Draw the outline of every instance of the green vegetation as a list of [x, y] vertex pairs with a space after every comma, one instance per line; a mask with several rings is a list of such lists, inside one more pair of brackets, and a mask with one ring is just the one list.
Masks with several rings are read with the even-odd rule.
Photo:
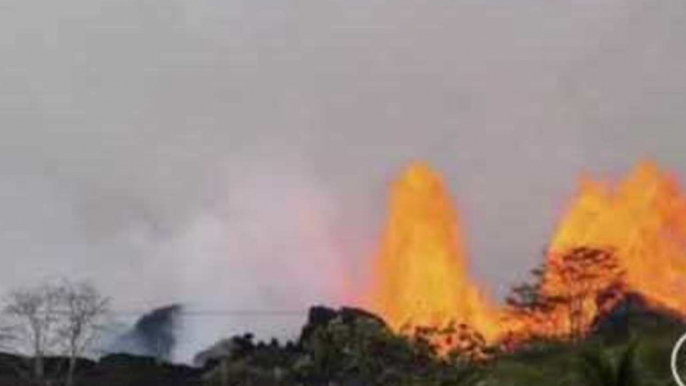
[[[549, 325], [552, 318], [562, 315], [564, 323], [551, 330], [533, 328], [526, 336], [514, 336], [496, 347], [488, 347], [480, 333], [465, 325], [449, 326], [443, 329], [423, 328], [398, 334], [393, 333], [381, 319], [364, 311], [346, 308], [339, 311], [316, 307], [311, 310], [309, 320], [297, 342], [281, 347], [275, 342], [269, 345], [255, 343], [245, 337], [233, 338], [233, 350], [216, 357], [216, 364], [206, 373], [205, 381], [210, 386], [277, 385], [328, 386], [387, 385], [391, 386], [508, 385], [612, 386], [673, 385], [669, 363], [672, 347], [686, 327], [682, 321], [666, 312], [654, 312], [641, 296], [633, 294], [624, 284], [624, 274], [613, 251], [580, 246], [558, 256], [532, 272], [532, 281], [514, 287], [507, 301], [508, 309], [523, 320], [530, 321], [532, 326]], [[438, 347], [454, 347], [453, 353], [439, 352]]]
[[[164, 364], [154, 359], [127, 355], [109, 355], [97, 361], [80, 360], [74, 384], [85, 386], [318, 386], [574, 386], [663, 386], [674, 385], [669, 366], [670, 353], [675, 342], [686, 329], [683, 323], [664, 314], [650, 312], [632, 303], [609, 315], [592, 336], [575, 343], [539, 339], [513, 352], [486, 351], [491, 359], [483, 360], [471, 355], [438, 355], [431, 342], [445, 332], [424, 330], [412, 338], [395, 334], [377, 317], [364, 311], [346, 308], [339, 310], [317, 307], [312, 308], [307, 323], [296, 341], [283, 344], [276, 341], [256, 342], [251, 334], [236, 336], [203, 353], [200, 367]], [[17, 377], [16, 370], [25, 360], [20, 357], [0, 354], [0, 386], [49, 385], [62, 386], [65, 382], [53, 378], [38, 382]], [[46, 374], [56, 373], [53, 368], [64, 363], [62, 358], [45, 357]]]
[[[558, 335], [532, 334], [524, 344], [520, 336], [490, 348], [477, 330], [461, 324], [439, 328], [421, 328], [395, 333], [377, 315], [355, 308], [332, 309], [320, 306], [312, 308], [298, 339], [292, 342], [257, 342], [251, 334], [235, 336], [220, 342], [197, 355], [195, 367], [169, 364], [157, 359], [114, 353], [95, 361], [79, 358], [97, 332], [97, 323], [106, 310], [106, 300], [89, 286], [42, 286], [12, 294], [4, 318], [15, 323], [5, 330], [7, 344], [15, 347], [14, 354], [0, 354], [0, 386], [265, 386], [636, 386], [674, 386], [670, 366], [670, 355], [674, 344], [686, 330], [684, 320], [665, 311], [655, 311], [642, 296], [632, 293], [621, 285], [622, 272], [614, 269], [612, 254], [582, 247], [560, 257], [553, 265], [554, 278], [564, 291], [542, 292], [547, 266], [534, 270], [532, 282], [514, 287], [506, 303], [515, 315], [536, 322], [545, 321], [553, 310], [562, 310], [570, 328], [562, 328]], [[599, 315], [586, 315], [584, 305], [593, 303], [604, 312]], [[44, 340], [45, 335], [68, 340], [66, 345], [59, 339]], [[439, 347], [454, 347], [452, 352], [441, 351]], [[588, 267], [603, 268], [598, 273]], [[24, 345], [28, 350], [15, 352]], [[686, 355], [678, 361], [686, 364]]]
[[473, 361], [457, 355], [439, 356], [425, 337], [406, 338], [391, 333], [378, 318], [357, 310], [345, 309], [338, 311], [316, 308], [313, 313], [329, 312], [329, 317], [318, 320], [312, 316], [299, 341], [286, 347], [275, 343], [242, 345], [239, 355], [230, 354], [218, 360], [205, 375], [206, 384], [219, 386], [232, 385], [329, 385], [450, 386], [455, 385], [504, 386], [558, 385], [581, 386], [665, 386], [674, 384], [669, 367], [669, 358], [673, 344], [686, 329], [682, 324], [668, 317], [647, 312], [634, 314], [627, 334], [619, 337], [607, 328], [585, 340], [574, 344], [549, 341], [533, 342], [516, 352], [495, 354], [493, 359], [486, 361]]
[[483, 377], [481, 366], [467, 363], [456, 356], [440, 358], [426, 336], [420, 334], [411, 339], [392, 333], [385, 323], [376, 317], [363, 311], [344, 308], [339, 312], [316, 306], [310, 313], [310, 319], [297, 343], [282, 347], [275, 344], [254, 344], [244, 336], [235, 338], [235, 350], [219, 360], [214, 368], [205, 376], [209, 385], [407, 385], [472, 385]]

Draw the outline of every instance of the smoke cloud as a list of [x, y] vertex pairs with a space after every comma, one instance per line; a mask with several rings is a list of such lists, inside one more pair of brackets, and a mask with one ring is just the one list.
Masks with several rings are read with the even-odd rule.
[[[177, 356], [182, 359], [226, 334], [250, 329], [264, 335], [288, 336], [304, 320], [306, 307], [314, 303], [345, 304], [362, 286], [381, 226], [388, 183], [409, 160], [421, 157], [443, 171], [465, 221], [473, 270], [499, 296], [537, 262], [581, 170], [614, 175], [629, 168], [639, 157], [649, 156], [685, 176], [686, 72], [686, 5], [682, 0], [520, 1], [511, 3], [382, 1], [286, 2], [260, 1], [8, 0], [0, 4], [0, 247], [3, 257], [0, 291], [56, 274], [89, 278], [114, 299], [116, 309], [146, 311], [164, 304], [181, 302], [197, 313], [186, 318]], [[254, 313], [199, 316], [206, 310], [240, 310]]]
[[132, 328], [123, 334], [117, 337], [111, 342], [106, 342], [104, 349], [106, 352], [119, 353], [127, 353], [135, 355], [152, 357], [160, 361], [170, 361], [176, 345], [179, 326], [178, 320], [183, 308], [179, 305], [169, 305], [151, 311], [145, 314], [136, 322]]

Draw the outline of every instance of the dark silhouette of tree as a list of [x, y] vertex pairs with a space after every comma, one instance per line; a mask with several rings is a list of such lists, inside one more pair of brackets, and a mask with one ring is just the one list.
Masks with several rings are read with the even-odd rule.
[[[95, 287], [87, 282], [73, 282], [66, 279], [56, 281], [48, 281], [33, 287], [18, 289], [9, 293], [1, 319], [5, 325], [3, 331], [11, 343], [11, 351], [29, 358], [32, 363], [28, 372], [21, 368], [15, 369], [19, 375], [37, 382], [41, 382], [64, 375], [66, 385], [71, 386], [75, 383], [75, 375], [79, 358], [89, 351], [101, 328], [108, 310], [109, 299], [99, 293]], [[61, 366], [47, 366], [46, 358], [58, 356], [67, 359], [64, 374]], [[47, 367], [52, 367], [52, 374], [47, 374]]]
[[524, 327], [505, 335], [501, 341], [498, 350], [505, 352], [513, 352], [525, 345], [546, 345], [553, 342], [549, 341], [558, 337], [555, 333], [560, 330], [554, 314], [559, 308], [561, 300], [559, 297], [544, 290], [544, 284], [550, 268], [547, 263], [543, 263], [530, 271], [531, 280], [513, 286], [505, 300], [507, 308], [505, 319], [512, 317], [523, 323]]
[[72, 282], [65, 280], [60, 284], [58, 293], [60, 324], [57, 333], [61, 337], [63, 349], [68, 358], [68, 363], [65, 386], [73, 386], [75, 382], [75, 375], [79, 357], [83, 356], [90, 348], [102, 328], [104, 321], [109, 309], [110, 299], [104, 296], [89, 282]]
[[[544, 279], [548, 268], [546, 264], [542, 264], [529, 272], [532, 278], [530, 282], [524, 282], [512, 287], [510, 293], [505, 299], [508, 310], [512, 315], [516, 315], [519, 320], [528, 320], [532, 326], [544, 326], [550, 322], [549, 313], [555, 308], [558, 299], [550, 296], [543, 290]], [[528, 338], [536, 338], [540, 333], [536, 331], [528, 331], [532, 336]]]
[[518, 331], [503, 340], [504, 351], [514, 350], [523, 343], [560, 337], [560, 331], [565, 331], [563, 337], [578, 341], [585, 336], [600, 313], [609, 311], [625, 294], [624, 273], [615, 254], [609, 249], [582, 247], [576, 247], [562, 253], [552, 254], [547, 253], [548, 258], [546, 262], [531, 271], [531, 280], [514, 286], [506, 299], [509, 313], [518, 319], [528, 322], [529, 329], [525, 331]]
[[60, 288], [52, 283], [45, 283], [35, 287], [18, 289], [10, 292], [6, 299], [6, 305], [4, 311], [4, 321], [7, 325], [6, 330], [11, 340], [14, 351], [31, 359], [32, 363], [30, 377], [37, 382], [42, 381], [45, 376], [45, 357], [54, 354], [59, 344], [59, 337], [58, 330], [60, 326], [60, 319], [58, 313]]
[[511, 292], [506, 299], [506, 304], [516, 312], [524, 314], [534, 314], [549, 309], [548, 304], [544, 295], [541, 290], [543, 279], [546, 269], [546, 265], [542, 265], [530, 271], [533, 278], [532, 282], [525, 282], [512, 287]]
[[567, 316], [569, 337], [574, 341], [580, 340], [587, 332], [595, 316], [617, 302], [624, 293], [624, 272], [621, 268], [615, 254], [610, 250], [585, 247], [577, 247], [559, 255], [553, 256], [549, 261], [541, 290], [545, 295], [549, 304], [555, 307], [562, 307]]

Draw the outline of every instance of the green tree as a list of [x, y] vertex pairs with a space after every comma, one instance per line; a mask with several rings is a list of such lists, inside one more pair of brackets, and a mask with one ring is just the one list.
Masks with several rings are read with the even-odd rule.
[[601, 349], [584, 350], [580, 357], [580, 374], [586, 385], [591, 386], [637, 386], [640, 384], [639, 379], [639, 373], [636, 362], [636, 344], [632, 343], [624, 350], [620, 354], [615, 360], [605, 351]]

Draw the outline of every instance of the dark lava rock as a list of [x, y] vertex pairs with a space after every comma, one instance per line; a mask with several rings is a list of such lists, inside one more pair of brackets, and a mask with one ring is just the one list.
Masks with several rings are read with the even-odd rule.
[[352, 325], [359, 320], [370, 320], [382, 326], [387, 327], [386, 323], [381, 318], [374, 314], [358, 308], [348, 307], [344, 307], [339, 310], [337, 310], [323, 306], [315, 306], [310, 308], [307, 321], [301, 332], [299, 343], [305, 342], [309, 339], [313, 332], [320, 328], [325, 328], [334, 320], [339, 318], [345, 325]]
[[643, 331], [652, 329], [670, 327], [681, 327], [685, 325], [684, 319], [677, 314], [664, 309], [659, 309], [647, 302], [644, 297], [638, 294], [632, 293], [627, 295], [620, 301], [608, 312], [596, 318], [593, 324], [593, 330], [595, 334], [621, 339], [630, 337], [632, 330], [639, 330]]

